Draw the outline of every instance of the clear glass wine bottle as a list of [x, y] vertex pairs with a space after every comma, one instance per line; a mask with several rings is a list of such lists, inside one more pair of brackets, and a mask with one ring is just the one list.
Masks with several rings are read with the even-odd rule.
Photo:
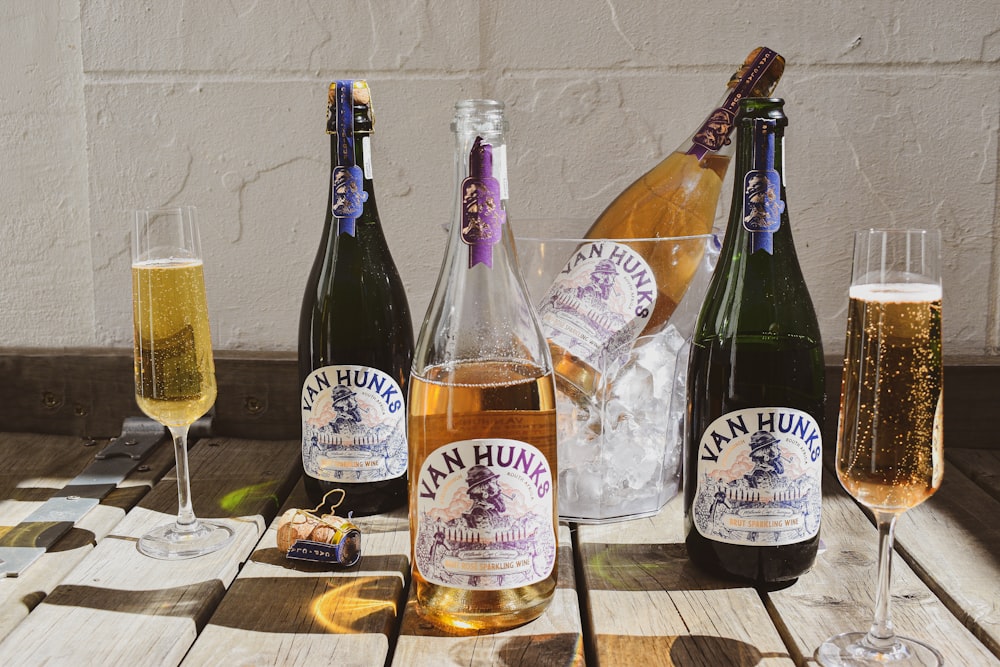
[[456, 210], [441, 271], [415, 350], [409, 399], [410, 467], [410, 519], [413, 572], [419, 614], [450, 631], [498, 630], [522, 624], [539, 616], [551, 600], [556, 584], [557, 505], [556, 500], [556, 421], [553, 373], [549, 353], [519, 269], [506, 202], [506, 124], [503, 104], [489, 99], [458, 102], [453, 127], [456, 139]]

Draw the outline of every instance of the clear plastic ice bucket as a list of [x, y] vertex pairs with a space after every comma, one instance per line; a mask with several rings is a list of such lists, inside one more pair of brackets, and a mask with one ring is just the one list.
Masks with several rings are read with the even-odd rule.
[[[688, 345], [718, 252], [718, 241], [711, 235], [658, 239], [618, 240], [614, 242], [633, 246], [647, 255], [653, 245], [656, 253], [698, 256], [696, 271], [686, 292], [667, 323], [615, 349], [611, 343], [592, 359], [594, 383], [583, 395], [561, 381], [557, 394], [558, 432], [558, 478], [559, 516], [564, 520], [583, 523], [602, 523], [642, 517], [654, 514], [679, 491], [686, 396], [686, 372]], [[535, 307], [541, 309], [542, 300], [551, 299], [550, 287], [582, 244], [594, 243], [594, 239], [519, 237], [516, 242], [520, 266]]]

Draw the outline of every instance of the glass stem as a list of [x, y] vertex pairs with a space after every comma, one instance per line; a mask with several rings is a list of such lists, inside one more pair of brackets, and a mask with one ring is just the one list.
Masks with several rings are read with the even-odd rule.
[[197, 519], [194, 512], [191, 498], [190, 475], [188, 463], [187, 440], [189, 425], [168, 427], [173, 438], [178, 494], [178, 513], [176, 521], [177, 530], [181, 532], [188, 532], [197, 529]]
[[890, 593], [891, 563], [893, 549], [894, 531], [897, 514], [893, 513], [876, 511], [875, 515], [879, 536], [879, 554], [876, 597], [874, 612], [874, 620], [864, 642], [875, 648], [886, 651], [896, 643], [891, 615], [891, 597]]

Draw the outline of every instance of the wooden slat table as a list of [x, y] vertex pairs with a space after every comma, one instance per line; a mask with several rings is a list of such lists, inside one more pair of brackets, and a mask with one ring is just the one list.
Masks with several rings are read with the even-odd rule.
[[[604, 525], [560, 526], [560, 582], [554, 603], [539, 620], [509, 632], [458, 637], [438, 632], [416, 616], [409, 588], [409, 541], [405, 511], [355, 520], [363, 531], [363, 558], [357, 566], [343, 570], [285, 559], [275, 546], [275, 520], [285, 508], [307, 506], [299, 479], [296, 441], [202, 437], [191, 448], [194, 506], [200, 516], [223, 517], [238, 533], [234, 544], [217, 554], [171, 564], [144, 557], [134, 548], [138, 534], [171, 518], [177, 506], [169, 443], [165, 443], [22, 576], [0, 580], [0, 665], [138, 665], [371, 665], [392, 667], [466, 665], [812, 665], [812, 651], [827, 635], [869, 625], [875, 577], [876, 531], [868, 518], [830, 476], [825, 480], [823, 550], [813, 571], [788, 588], [767, 593], [715, 579], [693, 567], [684, 550], [680, 499], [674, 499], [654, 517]], [[1000, 458], [994, 450], [949, 449], [944, 487], [928, 502], [901, 517], [898, 527], [893, 589], [894, 616], [899, 633], [923, 637], [943, 652], [949, 665], [1000, 665]], [[0, 526], [14, 526], [86, 467], [103, 444], [72, 436], [1, 433], [0, 446]]]

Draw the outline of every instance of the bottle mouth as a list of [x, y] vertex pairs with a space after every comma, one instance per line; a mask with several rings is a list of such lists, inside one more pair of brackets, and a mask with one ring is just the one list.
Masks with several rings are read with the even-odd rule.
[[748, 97], [741, 100], [737, 117], [737, 122], [753, 119], [759, 119], [775, 121], [778, 125], [786, 125], [788, 121], [783, 109], [786, 100], [779, 98], [755, 97]]
[[507, 123], [504, 117], [505, 104], [501, 101], [489, 99], [468, 99], [455, 102], [455, 115], [451, 125], [452, 132], [487, 134], [495, 134], [507, 132]]

